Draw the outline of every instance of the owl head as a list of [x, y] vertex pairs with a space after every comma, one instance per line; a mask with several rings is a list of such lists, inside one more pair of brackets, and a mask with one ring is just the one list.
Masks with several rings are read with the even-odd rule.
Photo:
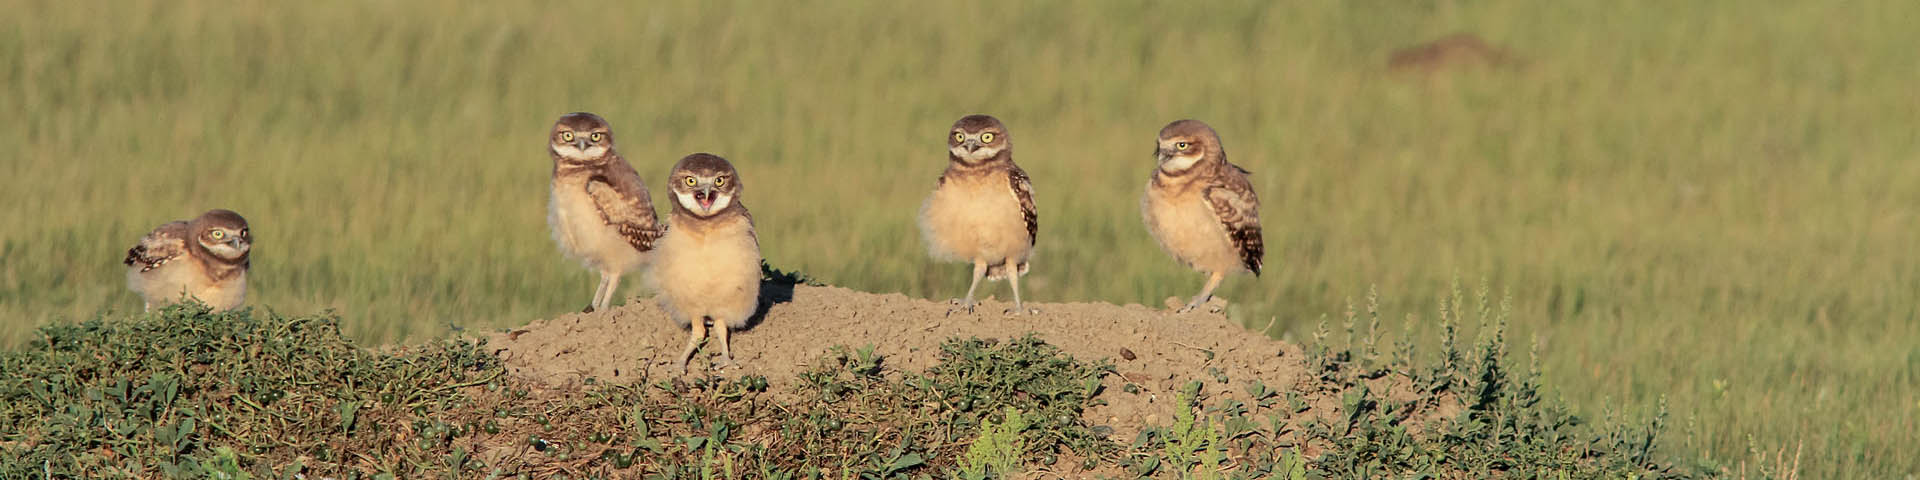
[[247, 222], [243, 217], [232, 211], [221, 209], [214, 209], [206, 212], [189, 222], [189, 229], [193, 236], [194, 241], [218, 258], [231, 262], [239, 262], [245, 260], [250, 250], [251, 238]]
[[1011, 150], [1010, 139], [1005, 127], [999, 120], [991, 116], [975, 114], [964, 117], [954, 123], [948, 135], [949, 151], [952, 159], [969, 164], [983, 163]]
[[613, 147], [613, 139], [609, 124], [603, 119], [595, 114], [584, 112], [577, 112], [562, 116], [554, 125], [550, 134], [550, 151], [556, 160], [577, 163], [596, 163], [604, 160]]
[[1160, 170], [1172, 173], [1182, 172], [1207, 159], [1224, 160], [1224, 151], [1218, 136], [1213, 129], [1204, 123], [1196, 120], [1186, 119], [1173, 122], [1161, 129], [1157, 139], [1155, 153]]
[[706, 153], [696, 153], [687, 156], [678, 161], [668, 177], [676, 209], [685, 211], [699, 217], [709, 217], [724, 211], [737, 203], [742, 188], [736, 169], [724, 158]]

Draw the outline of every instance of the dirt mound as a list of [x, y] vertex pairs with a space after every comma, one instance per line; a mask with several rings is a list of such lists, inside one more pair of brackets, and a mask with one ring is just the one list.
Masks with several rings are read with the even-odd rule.
[[[896, 294], [874, 294], [833, 287], [792, 286], [770, 283], [763, 285], [764, 316], [753, 328], [733, 334], [733, 351], [739, 366], [721, 373], [730, 377], [748, 373], [766, 376], [774, 396], [790, 392], [798, 374], [824, 357], [835, 344], [856, 347], [872, 344], [890, 369], [916, 372], [937, 363], [940, 343], [949, 337], [1012, 338], [1031, 333], [1078, 359], [1110, 358], [1119, 374], [1106, 379], [1105, 405], [1087, 411], [1086, 419], [1115, 428], [1115, 437], [1128, 440], [1145, 424], [1168, 424], [1177, 390], [1189, 380], [1206, 380], [1208, 393], [1244, 397], [1244, 387], [1257, 379], [1273, 390], [1288, 391], [1305, 381], [1301, 349], [1248, 331], [1215, 313], [1176, 314], [1139, 305], [1118, 306], [1104, 303], [1037, 303], [1040, 314], [1016, 317], [1001, 314], [1011, 303], [987, 299], [971, 314], [946, 315], [950, 305]], [[605, 312], [568, 314], [490, 337], [489, 345], [515, 375], [557, 385], [593, 378], [600, 382], [626, 383], [678, 376], [674, 358], [686, 340], [687, 332], [675, 326], [652, 299], [636, 299]], [[707, 366], [704, 351], [691, 364], [696, 369]], [[1121, 388], [1129, 382], [1138, 386], [1132, 394]]]
[[1396, 50], [1389, 57], [1388, 66], [1391, 71], [1403, 73], [1417, 73], [1430, 74], [1449, 69], [1476, 68], [1515, 68], [1524, 65], [1525, 61], [1507, 49], [1494, 45], [1471, 33], [1455, 33], [1433, 41]]

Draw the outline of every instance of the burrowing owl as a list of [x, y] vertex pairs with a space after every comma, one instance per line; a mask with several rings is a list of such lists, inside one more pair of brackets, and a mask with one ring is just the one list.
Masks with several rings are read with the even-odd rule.
[[939, 260], [972, 262], [972, 281], [961, 307], [971, 314], [974, 306], [974, 294], [982, 278], [1009, 280], [1016, 305], [1007, 314], [1027, 313], [1020, 296], [1019, 276], [1028, 272], [1037, 233], [1037, 216], [1030, 179], [1013, 161], [1009, 136], [1004, 125], [996, 118], [985, 115], [969, 115], [956, 121], [948, 133], [949, 164], [921, 211], [920, 224], [932, 255]]
[[218, 310], [237, 309], [244, 301], [251, 240], [247, 221], [236, 212], [215, 208], [189, 221], [174, 221], [161, 225], [141, 239], [138, 244], [128, 250], [123, 263], [129, 267], [127, 278], [129, 287], [143, 298], [145, 310], [177, 302], [184, 297], [194, 298]]
[[589, 269], [600, 273], [601, 281], [585, 312], [608, 309], [623, 275], [647, 263], [656, 241], [662, 234], [646, 187], [631, 165], [615, 150], [613, 137], [607, 122], [594, 114], [581, 112], [564, 115], [551, 129], [549, 150], [553, 163], [548, 221], [555, 239], [564, 253], [579, 260]]
[[757, 309], [761, 272], [761, 258], [750, 214], [740, 200], [742, 186], [736, 170], [727, 160], [711, 154], [697, 153], [680, 159], [668, 178], [673, 205], [669, 219], [670, 229], [660, 243], [659, 257], [654, 265], [652, 278], [659, 290], [662, 304], [675, 322], [690, 329], [689, 339], [679, 359], [679, 367], [684, 374], [691, 358], [707, 335], [707, 323], [712, 324], [720, 352], [715, 368], [732, 365], [729, 337], [730, 330], [744, 328]]
[[1258, 213], [1259, 201], [1248, 179], [1248, 171], [1228, 162], [1218, 135], [1206, 124], [1193, 120], [1179, 120], [1168, 125], [1159, 132], [1156, 151], [1158, 166], [1146, 188], [1141, 206], [1146, 225], [1162, 247], [1180, 262], [1210, 275], [1200, 292], [1178, 312], [1188, 312], [1208, 301], [1227, 274], [1246, 270], [1257, 276], [1261, 269], [1264, 249]]

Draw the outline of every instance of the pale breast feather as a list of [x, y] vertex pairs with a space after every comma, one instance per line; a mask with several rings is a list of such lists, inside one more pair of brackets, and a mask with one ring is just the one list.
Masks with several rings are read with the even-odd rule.
[[129, 249], [123, 263], [131, 267], [137, 267], [144, 273], [159, 267], [187, 253], [187, 239], [189, 232], [187, 221], [174, 221], [160, 226], [145, 236], [133, 247]]
[[1264, 248], [1258, 212], [1258, 197], [1247, 178], [1249, 172], [1235, 165], [1228, 164], [1224, 172], [1205, 188], [1203, 197], [1227, 233], [1231, 244], [1238, 251], [1244, 266], [1257, 276], [1260, 272], [1263, 260]]

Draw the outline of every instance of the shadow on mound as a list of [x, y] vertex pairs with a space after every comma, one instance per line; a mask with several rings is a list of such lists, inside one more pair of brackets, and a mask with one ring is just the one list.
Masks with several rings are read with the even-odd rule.
[[775, 305], [789, 303], [793, 300], [793, 295], [796, 284], [778, 279], [763, 280], [760, 285], [757, 308], [755, 312], [749, 319], [742, 331], [754, 329], [760, 325]]

